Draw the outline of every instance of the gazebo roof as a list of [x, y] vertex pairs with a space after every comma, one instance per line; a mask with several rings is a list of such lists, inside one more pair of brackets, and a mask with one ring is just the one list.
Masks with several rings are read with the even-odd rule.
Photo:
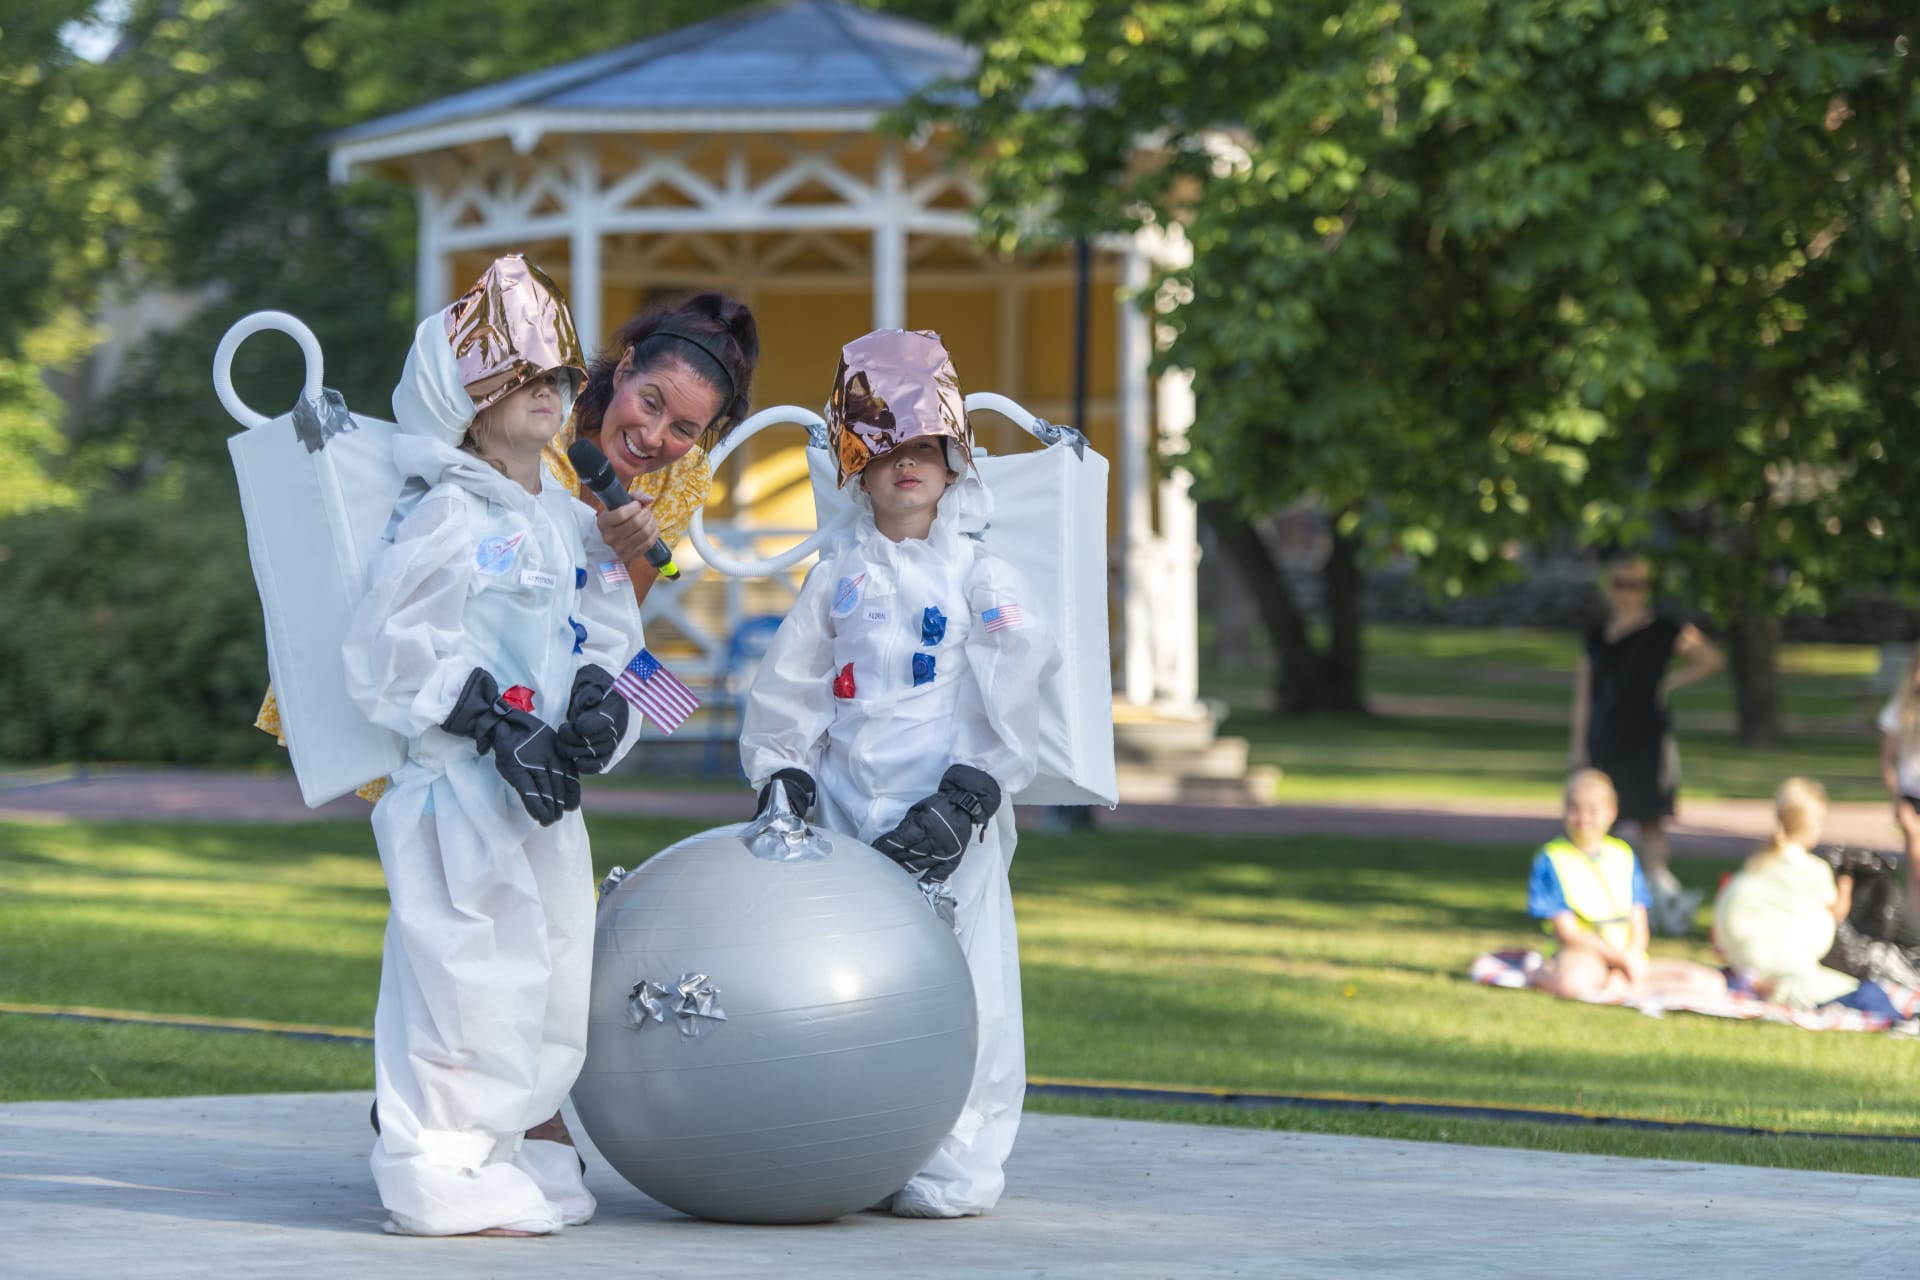
[[[927, 25], [833, 0], [790, 0], [737, 12], [618, 49], [447, 97], [345, 129], [332, 138], [336, 146], [443, 131], [447, 126], [505, 116], [540, 118], [541, 130], [621, 124], [647, 117], [773, 115], [759, 127], [779, 128], [781, 115], [806, 129], [808, 115], [855, 113], [871, 115], [897, 106], [941, 78], [968, 74], [976, 59], [971, 48]], [[1070, 80], [1062, 79], [1040, 95], [1043, 100], [1064, 101], [1074, 93]]]

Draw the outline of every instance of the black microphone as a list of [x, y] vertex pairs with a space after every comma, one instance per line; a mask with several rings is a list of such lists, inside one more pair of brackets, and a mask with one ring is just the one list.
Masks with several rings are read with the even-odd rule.
[[[568, 458], [584, 486], [600, 500], [607, 510], [611, 511], [634, 500], [618, 478], [606, 456], [598, 446], [589, 440], [578, 439], [567, 447]], [[676, 580], [680, 574], [669, 547], [662, 541], [657, 539], [645, 552], [645, 559], [667, 580]]]

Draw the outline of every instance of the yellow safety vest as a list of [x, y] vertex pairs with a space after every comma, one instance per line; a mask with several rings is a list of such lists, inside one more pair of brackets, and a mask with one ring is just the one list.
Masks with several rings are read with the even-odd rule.
[[[1549, 842], [1543, 849], [1558, 878], [1565, 902], [1581, 924], [1611, 945], [1623, 949], [1629, 942], [1636, 858], [1628, 844], [1609, 835], [1596, 855], [1590, 856], [1562, 837]], [[1551, 920], [1542, 923], [1546, 932], [1552, 933]]]

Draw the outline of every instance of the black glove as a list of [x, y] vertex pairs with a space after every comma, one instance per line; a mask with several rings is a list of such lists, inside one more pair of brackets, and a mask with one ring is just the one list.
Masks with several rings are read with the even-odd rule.
[[789, 767], [777, 771], [759, 793], [756, 817], [763, 815], [769, 810], [775, 785], [784, 788], [791, 812], [803, 818], [811, 811], [815, 802], [817, 790], [815, 780], [804, 770]]
[[611, 693], [615, 678], [596, 664], [584, 664], [574, 679], [566, 720], [556, 731], [557, 751], [582, 773], [601, 773], [608, 765], [629, 727], [629, 708], [625, 698]]
[[948, 767], [935, 794], [912, 805], [896, 827], [874, 840], [875, 847], [924, 881], [942, 883], [952, 874], [976, 827], [983, 830], [999, 806], [1002, 792], [992, 777], [979, 769], [958, 764]]
[[441, 727], [452, 734], [473, 739], [482, 754], [493, 751], [495, 767], [520, 799], [529, 815], [542, 825], [549, 825], [580, 805], [578, 776], [573, 764], [559, 753], [555, 731], [533, 714], [510, 705], [501, 697], [497, 682], [485, 669], [477, 668], [471, 674], [453, 710]]

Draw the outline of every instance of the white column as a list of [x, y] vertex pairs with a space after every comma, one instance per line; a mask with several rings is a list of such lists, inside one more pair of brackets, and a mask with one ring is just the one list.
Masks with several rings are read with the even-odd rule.
[[903, 181], [897, 140], [889, 139], [882, 142], [877, 177], [876, 217], [873, 235], [872, 317], [874, 328], [901, 328], [906, 326], [906, 206], [903, 193]]
[[[1022, 404], [1026, 399], [1025, 334], [1026, 294], [1015, 273], [1000, 272], [996, 282], [996, 376], [993, 389]], [[1017, 438], [1022, 434], [1016, 428], [1006, 447], [1011, 452], [1028, 446]], [[1084, 424], [1072, 423], [1076, 427], [1084, 429]]]
[[[1190, 495], [1192, 477], [1185, 469], [1173, 467], [1157, 485], [1161, 565], [1153, 580], [1155, 636], [1154, 653], [1155, 700], [1180, 708], [1192, 707], [1198, 701], [1197, 570], [1199, 555], [1196, 507]], [[1196, 413], [1191, 371], [1175, 369], [1164, 373], [1157, 381], [1157, 409], [1159, 456], [1172, 457], [1182, 453]]]
[[430, 174], [418, 173], [414, 185], [417, 213], [416, 320], [422, 319], [451, 303], [448, 259], [440, 244], [442, 216], [440, 200]]
[[1151, 478], [1153, 443], [1150, 433], [1150, 394], [1151, 324], [1138, 296], [1151, 278], [1147, 256], [1137, 244], [1128, 244], [1123, 251], [1118, 324], [1118, 451], [1120, 456], [1122, 580], [1120, 694], [1127, 703], [1144, 706], [1152, 702], [1154, 693], [1153, 630], [1151, 588], [1154, 548]]
[[589, 361], [609, 335], [602, 331], [601, 202], [598, 156], [593, 138], [575, 140], [569, 152], [569, 203], [571, 276], [569, 302], [583, 353]]

